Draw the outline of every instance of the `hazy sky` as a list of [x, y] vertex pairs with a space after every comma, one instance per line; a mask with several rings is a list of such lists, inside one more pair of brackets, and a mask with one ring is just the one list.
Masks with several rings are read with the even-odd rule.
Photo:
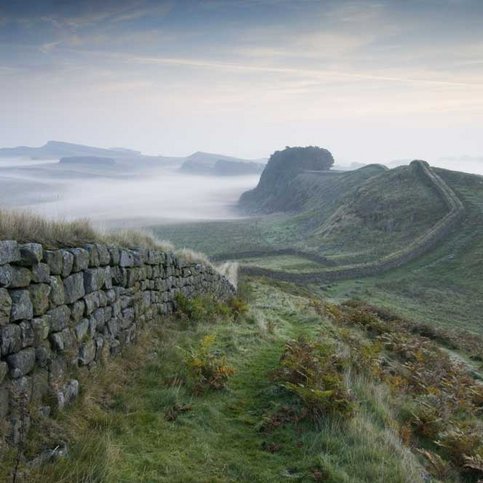
[[98, 0], [0, 0], [0, 146], [39, 145], [53, 139], [103, 146], [123, 146], [158, 154], [185, 155], [198, 149], [248, 157], [262, 157], [286, 145], [314, 144], [329, 148], [340, 161], [382, 162], [399, 158], [421, 158], [431, 160], [441, 156], [483, 156], [483, 0], [319, 0], [206, 0], [202, 1]]

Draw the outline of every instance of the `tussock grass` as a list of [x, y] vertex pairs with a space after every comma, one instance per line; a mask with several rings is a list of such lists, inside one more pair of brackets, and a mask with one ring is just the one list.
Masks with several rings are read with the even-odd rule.
[[234, 264], [224, 264], [220, 267], [214, 266], [205, 254], [187, 248], [177, 249], [170, 241], [158, 239], [152, 232], [141, 229], [129, 229], [110, 231], [96, 230], [88, 219], [81, 219], [73, 221], [54, 221], [33, 213], [25, 211], [0, 209], [0, 240], [15, 240], [22, 243], [31, 242], [40, 243], [49, 248], [80, 246], [87, 243], [101, 243], [118, 245], [127, 248], [148, 248], [173, 253], [177, 256], [190, 262], [198, 262], [211, 266], [227, 277], [236, 287], [238, 266]]
[[236, 288], [238, 285], [238, 274], [239, 264], [236, 262], [226, 262], [215, 266], [216, 270], [228, 280], [230, 281], [232, 285]]
[[99, 239], [99, 235], [92, 227], [90, 223], [87, 219], [83, 219], [70, 222], [64, 221], [52, 221], [35, 214], [24, 211], [14, 211], [0, 210], [0, 239], [11, 239], [23, 242], [34, 242], [41, 243], [50, 247], [55, 247], [61, 244], [64, 246], [72, 246], [96, 241]]

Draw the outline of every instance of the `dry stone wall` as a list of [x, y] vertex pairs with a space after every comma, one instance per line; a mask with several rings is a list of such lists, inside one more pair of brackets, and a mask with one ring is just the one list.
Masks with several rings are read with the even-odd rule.
[[133, 342], [140, 327], [168, 315], [176, 309], [176, 294], [181, 293], [188, 297], [208, 293], [222, 299], [232, 296], [236, 291], [229, 281], [215, 271], [211, 266], [185, 261], [169, 253], [146, 249], [132, 250], [92, 243], [83, 247], [48, 250], [36, 243], [20, 244], [15, 241], [0, 241], [0, 421], [14, 442], [19, 440], [29, 423], [29, 417], [25, 415], [25, 407], [34, 408], [47, 416], [52, 410], [61, 409], [75, 398], [80, 390], [76, 376], [81, 368], [94, 368], [104, 357], [118, 354], [124, 346]]
[[415, 160], [410, 164], [424, 180], [429, 182], [447, 206], [448, 212], [425, 233], [410, 244], [397, 251], [371, 262], [357, 264], [306, 273], [292, 273], [253, 266], [241, 266], [241, 272], [253, 276], [264, 276], [279, 280], [301, 283], [331, 282], [335, 281], [369, 276], [384, 272], [390, 269], [397, 268], [422, 255], [427, 252], [447, 237], [450, 232], [459, 224], [465, 215], [465, 209], [463, 204], [456, 194], [431, 168], [427, 162]]

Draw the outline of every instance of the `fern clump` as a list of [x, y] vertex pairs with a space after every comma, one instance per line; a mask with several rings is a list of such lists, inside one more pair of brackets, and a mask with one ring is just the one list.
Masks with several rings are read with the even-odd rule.
[[280, 360], [279, 366], [272, 375], [273, 379], [296, 398], [297, 404], [301, 406], [301, 416], [317, 420], [329, 414], [342, 414], [349, 417], [353, 412], [354, 406], [352, 397], [344, 381], [344, 372], [348, 361], [338, 353], [332, 345], [325, 343], [308, 341], [302, 337], [297, 340], [286, 342], [285, 348]]

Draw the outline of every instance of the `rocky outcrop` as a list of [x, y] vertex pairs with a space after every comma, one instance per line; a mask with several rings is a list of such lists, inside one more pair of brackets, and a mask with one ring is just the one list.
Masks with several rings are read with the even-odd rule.
[[208, 292], [220, 298], [228, 298], [235, 293], [234, 287], [210, 266], [182, 260], [170, 253], [144, 249], [132, 250], [92, 243], [83, 247], [52, 250], [46, 250], [39, 244], [31, 243], [21, 245], [14, 241], [0, 241], [0, 419], [5, 421], [10, 429], [10, 439], [14, 442], [18, 440], [28, 422], [23, 410], [26, 406], [45, 414], [57, 409], [61, 409], [75, 398], [80, 389], [76, 376], [79, 370], [93, 368], [103, 357], [119, 354], [123, 347], [135, 340], [138, 329], [146, 324], [156, 323], [175, 310], [177, 293], [190, 297]]
[[302, 283], [328, 282], [345, 279], [357, 278], [377, 274], [400, 266], [424, 254], [445, 238], [451, 231], [464, 217], [465, 209], [463, 204], [456, 194], [431, 168], [427, 162], [416, 160], [410, 164], [438, 194], [444, 202], [448, 209], [447, 213], [440, 219], [427, 231], [408, 245], [375, 261], [345, 266], [307, 273], [292, 273], [253, 266], [244, 266], [240, 268], [241, 272], [249, 275], [270, 277], [274, 279]]
[[306, 147], [288, 147], [281, 151], [277, 151], [272, 154], [262, 174], [257, 187], [250, 191], [243, 193], [239, 202], [240, 207], [249, 212], [269, 213], [279, 211], [288, 211], [294, 208], [288, 203], [287, 193], [293, 180], [300, 174], [306, 171], [327, 171], [335, 163], [332, 155], [328, 150], [313, 146]]

